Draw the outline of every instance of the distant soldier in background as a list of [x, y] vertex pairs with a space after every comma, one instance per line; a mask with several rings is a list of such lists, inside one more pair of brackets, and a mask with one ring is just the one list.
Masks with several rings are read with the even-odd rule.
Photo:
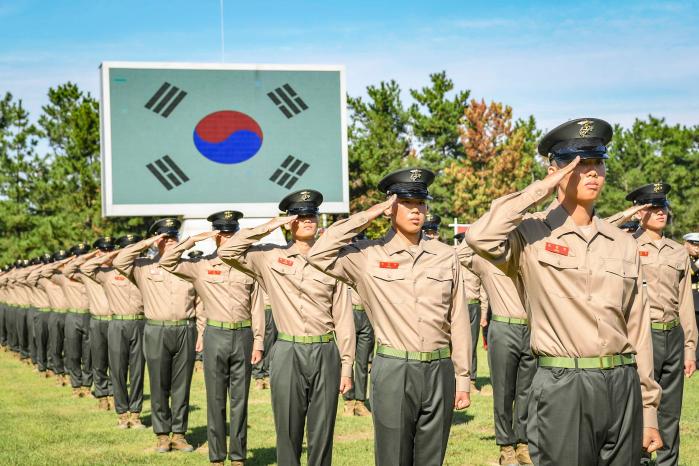
[[[80, 270], [84, 275], [102, 286], [112, 315], [108, 325], [108, 358], [114, 401], [114, 407], [118, 417], [117, 427], [121, 429], [141, 429], [145, 428], [140, 419], [140, 414], [142, 410], [145, 361], [143, 349], [143, 338], [145, 322], [141, 292], [132, 282], [116, 270], [112, 263], [119, 249], [94, 257], [81, 265]], [[116, 239], [115, 244], [121, 249], [141, 241], [141, 236], [129, 234]]]

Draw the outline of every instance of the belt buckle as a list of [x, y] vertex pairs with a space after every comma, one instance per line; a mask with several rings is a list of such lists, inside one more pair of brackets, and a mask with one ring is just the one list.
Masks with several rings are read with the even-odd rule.
[[[603, 369], [611, 369], [615, 368], [614, 356], [612, 355], [610, 356], [599, 356], [601, 365], [600, 367]], [[604, 363], [604, 358], [609, 358], [609, 363], [606, 367]]]
[[429, 362], [431, 357], [431, 353], [423, 352], [425, 353], [421, 352], [419, 354], [421, 363], [422, 362]]

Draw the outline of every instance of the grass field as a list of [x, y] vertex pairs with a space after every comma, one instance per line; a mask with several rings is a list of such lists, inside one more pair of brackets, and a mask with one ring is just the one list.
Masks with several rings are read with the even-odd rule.
[[[147, 451], [155, 444], [152, 429], [123, 431], [115, 428], [117, 416], [112, 412], [97, 411], [95, 399], [72, 399], [69, 387], [57, 388], [52, 380], [41, 378], [27, 366], [22, 364], [9, 353], [0, 352], [0, 465], [40, 465], [200, 464], [208, 464], [208, 456], [197, 453], [178, 453], [158, 454]], [[492, 421], [492, 398], [474, 394], [471, 409], [455, 415], [445, 465], [496, 465], [498, 451], [494, 441]], [[373, 438], [371, 418], [348, 418], [338, 415], [335, 433], [334, 465], [367, 466], [373, 464]], [[251, 389], [248, 440], [250, 466], [275, 464], [274, 430], [269, 391]], [[686, 383], [682, 428], [682, 465], [699, 465], [699, 376]], [[192, 385], [189, 440], [195, 447], [206, 441], [206, 412], [203, 373], [195, 373]], [[488, 385], [486, 356], [481, 348], [479, 359], [479, 382]], [[146, 400], [143, 413], [146, 423], [150, 425], [149, 385], [146, 380]]]

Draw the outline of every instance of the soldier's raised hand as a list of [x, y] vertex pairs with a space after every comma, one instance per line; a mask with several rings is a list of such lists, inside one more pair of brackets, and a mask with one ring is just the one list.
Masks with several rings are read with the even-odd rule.
[[366, 211], [370, 218], [372, 220], [384, 214], [390, 215], [391, 210], [393, 206], [397, 201], [397, 195], [393, 193], [387, 200], [380, 203], [374, 205], [368, 209]]
[[217, 235], [220, 232], [217, 230], [213, 230], [211, 231], [206, 231], [195, 235], [191, 237], [189, 238], [196, 243], [213, 237]]
[[549, 194], [552, 193], [566, 176], [573, 172], [573, 171], [580, 162], [580, 157], [578, 156], [566, 166], [562, 168], [557, 169], [549, 173], [542, 181]]
[[272, 231], [277, 228], [283, 225], [289, 224], [299, 217], [296, 215], [292, 215], [288, 216], [284, 216], [272, 218], [266, 225], [268, 226], [270, 231]]

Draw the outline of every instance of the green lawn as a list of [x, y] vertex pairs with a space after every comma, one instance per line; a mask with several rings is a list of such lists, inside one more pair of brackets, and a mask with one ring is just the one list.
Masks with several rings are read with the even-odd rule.
[[[72, 399], [69, 388], [56, 388], [53, 380], [43, 379], [8, 353], [0, 352], [0, 465], [64, 464], [69, 465], [165, 464], [206, 464], [209, 457], [196, 453], [187, 454], [179, 453], [157, 454], [146, 451], [154, 445], [154, 436], [151, 429], [122, 431], [115, 428], [116, 416], [113, 412], [97, 411], [95, 399]], [[474, 394], [472, 407], [464, 413], [456, 413], [448, 449], [446, 465], [496, 465], [498, 451], [494, 441], [492, 422], [492, 398]], [[334, 464], [366, 466], [373, 464], [372, 424], [370, 418], [348, 418], [338, 415], [334, 448]], [[275, 465], [274, 430], [268, 391], [251, 390], [249, 422], [249, 465]], [[699, 376], [686, 385], [682, 430], [682, 456], [684, 465], [699, 465]], [[206, 441], [206, 412], [203, 374], [195, 373], [192, 387], [189, 441], [196, 446]], [[481, 383], [488, 384], [485, 352], [480, 349], [479, 364]], [[144, 420], [150, 424], [147, 381]]]

